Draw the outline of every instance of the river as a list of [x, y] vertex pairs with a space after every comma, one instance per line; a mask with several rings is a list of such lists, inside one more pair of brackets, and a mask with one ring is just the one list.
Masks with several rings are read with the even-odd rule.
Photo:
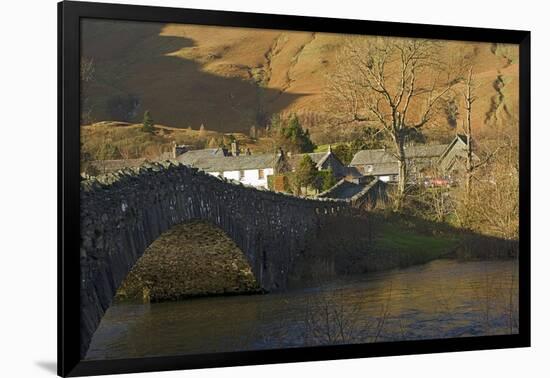
[[145, 304], [115, 303], [109, 308], [92, 340], [86, 359], [108, 359], [191, 354], [336, 344], [457, 337], [517, 333], [518, 309], [518, 270], [515, 261], [484, 261], [466, 262], [455, 260], [437, 260], [423, 265], [363, 275], [339, 277], [321, 282], [307, 282], [293, 287], [286, 292], [255, 295], [203, 298], [173, 302]]

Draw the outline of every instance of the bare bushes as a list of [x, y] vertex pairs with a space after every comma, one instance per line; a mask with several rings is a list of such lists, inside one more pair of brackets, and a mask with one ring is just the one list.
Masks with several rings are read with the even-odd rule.
[[479, 233], [509, 240], [517, 240], [519, 236], [519, 153], [517, 144], [507, 144], [494, 155], [489, 163], [477, 172], [472, 181], [472, 185], [469, 194], [463, 189], [456, 192], [456, 220], [458, 225]]
[[392, 290], [391, 285], [380, 299], [379, 309], [367, 315], [364, 308], [364, 304], [361, 298], [342, 298], [343, 294], [339, 292], [327, 292], [308, 300], [304, 314], [303, 342], [305, 346], [312, 345], [325, 345], [378, 342], [383, 337], [383, 333], [386, 323], [391, 316], [391, 306]]

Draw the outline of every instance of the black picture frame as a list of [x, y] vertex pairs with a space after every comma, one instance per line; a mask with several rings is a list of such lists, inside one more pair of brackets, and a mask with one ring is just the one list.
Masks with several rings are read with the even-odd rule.
[[[58, 375], [63, 376], [77, 376], [230, 366], [338, 359], [522, 347], [530, 346], [531, 325], [530, 320], [530, 78], [530, 31], [523, 31], [339, 19], [160, 7], [64, 1], [58, 4]], [[489, 336], [413, 341], [382, 342], [373, 344], [327, 346], [179, 356], [95, 361], [81, 361], [79, 354], [79, 199], [80, 163], [79, 97], [80, 20], [84, 18], [88, 18], [260, 28], [408, 37], [416, 37], [468, 41], [511, 43], [519, 45], [520, 53], [520, 209], [519, 308], [519, 333], [513, 335]]]

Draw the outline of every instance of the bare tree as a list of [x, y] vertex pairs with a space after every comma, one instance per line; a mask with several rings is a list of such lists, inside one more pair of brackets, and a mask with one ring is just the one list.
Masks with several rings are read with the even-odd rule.
[[[489, 153], [490, 159], [485, 158], [484, 163], [475, 168], [469, 194], [464, 192], [465, 199], [460, 200], [461, 192], [457, 193], [458, 197], [457, 217], [462, 225], [477, 232], [509, 240], [517, 240], [519, 233], [519, 152], [518, 144], [515, 136], [511, 136], [504, 140], [500, 139], [491, 142], [498, 147], [490, 148], [494, 152]], [[505, 142], [507, 148], [500, 148]]]
[[400, 209], [405, 193], [407, 178], [407, 161], [405, 151], [405, 145], [410, 135], [432, 122], [440, 109], [439, 105], [459, 81], [461, 65], [447, 65], [439, 59], [439, 44], [434, 41], [418, 39], [402, 39], [383, 37], [351, 37], [344, 45], [338, 57], [338, 72], [329, 79], [329, 96], [338, 115], [338, 123], [366, 122], [375, 125], [385, 131], [393, 143], [393, 152], [398, 163], [399, 171], [398, 189], [395, 204], [396, 209]]
[[495, 158], [501, 148], [510, 145], [509, 141], [504, 141], [492, 149], [492, 151], [488, 152], [483, 160], [480, 160], [475, 156], [474, 151], [472, 132], [472, 117], [473, 105], [477, 98], [475, 95], [476, 86], [472, 78], [473, 74], [473, 66], [470, 66], [465, 81], [465, 85], [463, 93], [464, 105], [466, 112], [465, 119], [463, 123], [463, 129], [466, 139], [465, 179], [466, 201], [469, 201], [472, 191], [472, 184], [475, 172], [489, 163], [491, 159]]
[[466, 139], [466, 167], [465, 178], [467, 199], [470, 196], [473, 172], [474, 168], [473, 159], [472, 134], [471, 120], [472, 110], [472, 106], [476, 99], [476, 98], [473, 94], [473, 86], [472, 77], [473, 67], [470, 67], [467, 78], [465, 90], [463, 95], [464, 97], [466, 112], [466, 116], [464, 128]]
[[117, 149], [119, 154], [123, 160], [128, 160], [132, 158], [133, 154], [133, 149], [131, 144], [127, 139], [122, 141], [118, 144]]

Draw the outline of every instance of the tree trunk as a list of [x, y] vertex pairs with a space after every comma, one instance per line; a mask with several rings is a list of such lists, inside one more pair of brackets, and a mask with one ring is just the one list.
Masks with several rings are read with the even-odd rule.
[[398, 167], [399, 174], [398, 177], [398, 183], [397, 194], [395, 204], [395, 210], [400, 210], [402, 206], [405, 195], [406, 184], [407, 180], [407, 165], [405, 156], [404, 147], [402, 143], [398, 143], [397, 149]]
[[467, 82], [465, 98], [466, 100], [466, 123], [465, 128], [467, 148], [466, 165], [466, 200], [469, 202], [471, 194], [471, 188], [473, 172], [474, 168], [473, 166], [473, 162], [472, 133], [471, 117], [472, 111], [472, 105], [475, 100], [472, 93], [472, 68], [470, 68]]
[[471, 194], [472, 175], [473, 173], [472, 152], [471, 138], [470, 131], [467, 136], [467, 145], [466, 178], [466, 185], [467, 201], [469, 201]]

